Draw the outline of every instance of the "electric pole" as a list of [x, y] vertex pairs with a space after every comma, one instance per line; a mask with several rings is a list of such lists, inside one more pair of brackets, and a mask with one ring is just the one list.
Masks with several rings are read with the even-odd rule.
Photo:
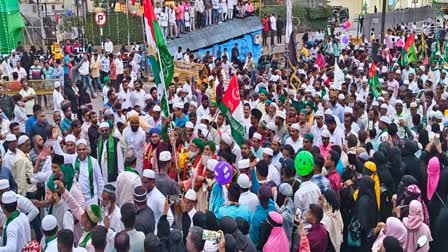
[[386, 14], [387, 0], [383, 0], [382, 5], [382, 12], [381, 30], [381, 39], [380, 44], [382, 44], [384, 43], [385, 31], [385, 22]]

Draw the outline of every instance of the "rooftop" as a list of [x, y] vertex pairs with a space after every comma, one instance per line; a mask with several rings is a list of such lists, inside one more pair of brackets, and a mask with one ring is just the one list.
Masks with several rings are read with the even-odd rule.
[[220, 24], [211, 25], [201, 29], [183, 34], [178, 38], [171, 40], [167, 40], [167, 45], [170, 52], [174, 54], [181, 45], [184, 50], [188, 47], [191, 51], [195, 51], [237, 37], [260, 30], [263, 28], [260, 20], [258, 16], [252, 16], [242, 19], [236, 18], [232, 20], [229, 20]]

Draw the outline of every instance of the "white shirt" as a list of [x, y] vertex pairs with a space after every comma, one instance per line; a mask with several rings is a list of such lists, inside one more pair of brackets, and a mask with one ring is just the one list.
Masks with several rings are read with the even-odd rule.
[[334, 145], [338, 145], [342, 147], [342, 146], [344, 142], [344, 132], [340, 127], [336, 127], [336, 128], [332, 134], [330, 131], [330, 143]]
[[[153, 211], [155, 220], [155, 227], [157, 231], [157, 225], [160, 218], [163, 214], [164, 207], [165, 201], [165, 196], [156, 188], [158, 187], [154, 187], [151, 191], [147, 193], [147, 204], [149, 208]], [[167, 218], [168, 220], [168, 217], [172, 218], [172, 216], [171, 211], [168, 211]]]
[[133, 132], [130, 126], [129, 126], [124, 129], [123, 134], [123, 138], [127, 144], [128, 149], [132, 147], [135, 150], [137, 159], [137, 164], [135, 170], [141, 174], [142, 174], [143, 164], [143, 152], [145, 144], [146, 137], [146, 133], [140, 128], [135, 132]]
[[271, 163], [268, 167], [268, 172], [267, 179], [272, 181], [276, 183], [276, 185], [280, 185], [281, 181], [281, 177], [279, 172], [277, 168], [272, 164]]
[[168, 27], [168, 15], [167, 13], [162, 11], [161, 13], [160, 11], [159, 18], [159, 22], [161, 27]]
[[[33, 107], [35, 104], [35, 99], [32, 99], [25, 102], [25, 111], [27, 115], [32, 115], [33, 113]], [[26, 96], [36, 95], [36, 94], [33, 88], [29, 87], [28, 88], [26, 91], [23, 89], [20, 90], [19, 94], [23, 96], [21, 97], [28, 97]]]
[[119, 174], [116, 181], [116, 191], [117, 199], [116, 204], [120, 207], [126, 203], [133, 203], [133, 196], [134, 188], [142, 185], [142, 181], [138, 175], [132, 172], [126, 171], [120, 173]]
[[[108, 161], [107, 152], [108, 140], [105, 140], [103, 144], [103, 148], [100, 161], [101, 163], [101, 167], [103, 178], [103, 180], [107, 183], [109, 182], [108, 173]], [[116, 139], [117, 143], [116, 144], [116, 159], [117, 157], [116, 163], [118, 167], [113, 167], [118, 170], [118, 174], [122, 172], [124, 169], [124, 161], [123, 156], [122, 147], [118, 139]]]
[[45, 235], [44, 237], [43, 235], [41, 244], [42, 250], [42, 251], [49, 252], [58, 252], [57, 242], [57, 238], [51, 241], [47, 244], [45, 244]]
[[[112, 213], [108, 214], [108, 209], [102, 209], [103, 211], [103, 216], [106, 217], [108, 217], [110, 220], [110, 228], [112, 228], [115, 232], [119, 232], [123, 230], [124, 230], [124, 225], [122, 221], [121, 220], [121, 214], [120, 209], [116, 204], [115, 207]], [[104, 217], [99, 224], [104, 226]]]
[[299, 208], [302, 210], [302, 217], [305, 218], [306, 214], [306, 213], [309, 209], [309, 205], [314, 203], [315, 204], [319, 204], [319, 198], [321, 193], [319, 188], [317, 185], [310, 181], [306, 181], [301, 184], [299, 188], [294, 195], [294, 205], [296, 209]]
[[316, 125], [318, 124], [315, 124], [311, 127], [310, 132], [311, 133], [312, 133], [314, 137], [313, 140], [313, 145], [317, 147], [318, 147], [322, 144], [321, 133], [322, 133], [325, 128], [326, 130], [326, 126], [325, 124], [320, 128]]
[[105, 42], [104, 45], [105, 51], [108, 53], [112, 53], [113, 51], [113, 45], [112, 41], [107, 41], [109, 42]]
[[256, 207], [256, 206], [260, 204], [259, 201], [259, 199], [257, 195], [248, 190], [249, 191], [244, 192], [240, 194], [239, 203], [240, 205], [244, 205], [248, 206], [251, 211], [252, 215], [254, 214]]
[[81, 76], [85, 76], [89, 74], [89, 69], [90, 69], [89, 65], [89, 61], [88, 60], [84, 60], [82, 65], [78, 68], [78, 72], [79, 72]]
[[123, 61], [122, 62], [121, 58], [116, 58], [114, 61], [116, 65], [116, 71], [117, 75], [123, 74], [124, 70]]
[[183, 58], [183, 53], [181, 52], [176, 51], [175, 55], [174, 56], [176, 60], [182, 60]]
[[131, 90], [130, 92], [129, 88], [127, 92], [123, 91], [119, 91], [118, 96], [119, 101], [122, 103], [122, 109], [126, 109], [130, 107], [132, 107], [131, 98], [131, 94], [132, 96]]
[[303, 137], [302, 139], [299, 135], [299, 138], [295, 141], [290, 137], [289, 136], [285, 142], [285, 146], [286, 145], [288, 144], [292, 146], [295, 152], [296, 153], [297, 153], [299, 149], [303, 147]]
[[64, 98], [60, 91], [57, 91], [55, 88], [53, 92], [53, 97], [54, 111], [58, 111], [62, 112], [61, 105], [64, 100]]
[[199, 120], [205, 116], [210, 114], [209, 109], [209, 107], [208, 107], [204, 109], [203, 105], [200, 105], [197, 110], [196, 113], [197, 113], [197, 117]]
[[[90, 191], [90, 185], [88, 165], [88, 157], [82, 161], [80, 159], [78, 179], [78, 183], [83, 194], [85, 199], [86, 205], [88, 206], [91, 204], [98, 204], [98, 200], [101, 199], [101, 195], [103, 190], [104, 184], [103, 175], [102, 177], [101, 171], [99, 167], [97, 159], [91, 156], [93, 179], [93, 184], [94, 194], [92, 199]], [[72, 164], [74, 168], [75, 166], [76, 158]], [[76, 173], [75, 176], [76, 178]]]
[[12, 172], [12, 168], [15, 162], [16, 157], [16, 153], [13, 152], [8, 149], [4, 157], [3, 158], [3, 166], [11, 170]]
[[277, 30], [276, 27], [276, 20], [275, 16], [271, 16], [270, 19], [270, 23], [271, 29], [272, 31], [276, 31]]
[[21, 69], [14, 68], [13, 72], [17, 72], [18, 74], [18, 80], [22, 79], [23, 78], [27, 79], [28, 76], [26, 70], [22, 67], [19, 68]]
[[[21, 212], [20, 215], [8, 224], [6, 231], [7, 239], [7, 243], [2, 245], [4, 246], [0, 248], [0, 252], [20, 252], [25, 245], [31, 240], [31, 236], [30, 225], [28, 218]], [[3, 243], [3, 238], [1, 242]]]
[[131, 95], [132, 107], [136, 106], [134, 105], [139, 105], [142, 109], [144, 108], [146, 104], [145, 103], [145, 98], [146, 94], [145, 90], [141, 89], [139, 90], [141, 91], [134, 90]]

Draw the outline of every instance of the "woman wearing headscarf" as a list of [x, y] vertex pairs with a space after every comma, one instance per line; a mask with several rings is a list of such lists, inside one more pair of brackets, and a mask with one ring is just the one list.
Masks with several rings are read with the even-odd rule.
[[429, 216], [426, 205], [422, 200], [421, 197], [421, 192], [418, 186], [414, 184], [413, 184], [406, 187], [404, 192], [401, 197], [397, 199], [398, 205], [394, 203], [394, 212], [397, 218], [402, 219], [410, 214], [409, 213], [409, 204], [414, 200], [421, 202], [423, 211], [423, 222], [427, 225], [429, 226], [430, 224]]
[[402, 170], [403, 165], [401, 155], [401, 149], [396, 146], [392, 146], [390, 150], [390, 154], [388, 156], [389, 161], [389, 165], [388, 167], [393, 178], [394, 186], [393, 190], [395, 193], [396, 187], [400, 181], [403, 175]]
[[377, 168], [375, 163], [370, 161], [369, 161], [364, 164], [363, 175], [371, 177], [374, 182], [374, 193], [377, 205], [377, 209], [381, 208], [380, 207], [380, 193], [381, 195], [380, 186], [380, 180], [379, 176], [377, 172]]
[[375, 192], [375, 183], [371, 177], [367, 176], [363, 176], [359, 182], [359, 190], [356, 199], [355, 206], [352, 212], [350, 224], [348, 228], [349, 235], [348, 240], [348, 246], [351, 251], [370, 251], [373, 241], [373, 229], [376, 227], [378, 219], [378, 207]]
[[429, 227], [423, 222], [424, 218], [423, 213], [422, 203], [416, 200], [412, 200], [409, 205], [409, 215], [403, 219], [403, 224], [407, 230], [407, 240], [403, 250], [408, 251], [417, 251], [417, 240], [422, 236], [427, 236], [428, 241], [423, 247], [419, 248], [418, 252], [425, 252], [429, 251], [430, 245], [429, 247], [429, 242], [433, 241]]
[[[379, 178], [380, 184], [380, 188], [377, 192], [377, 186], [375, 189], [377, 194], [379, 190], [380, 198], [380, 216], [379, 220], [384, 222], [387, 218], [391, 216], [392, 210], [392, 203], [391, 199], [396, 190], [396, 187], [394, 183], [394, 180], [389, 169], [387, 165], [387, 160], [386, 156], [383, 151], [378, 151], [374, 153], [373, 157], [377, 166], [377, 173]], [[368, 170], [367, 166], [364, 167]], [[383, 143], [381, 146], [385, 146]], [[371, 177], [374, 179], [375, 181], [375, 177]], [[374, 176], [373, 174], [370, 176]]]
[[285, 251], [289, 251], [290, 247], [289, 246], [289, 240], [284, 230], [282, 225], [283, 221], [282, 217], [279, 213], [275, 211], [271, 211], [268, 215], [265, 222], [262, 227], [260, 238], [258, 246], [258, 249], [264, 252]]
[[220, 221], [220, 230], [222, 230], [226, 235], [229, 234], [233, 236], [237, 242], [237, 246], [239, 251], [248, 252], [255, 252], [257, 251], [252, 239], [252, 241], [248, 236], [242, 234], [242, 232], [238, 229], [236, 221], [232, 217], [226, 216], [224, 216]]
[[416, 184], [421, 187], [424, 183], [425, 173], [425, 168], [424, 164], [420, 159], [416, 157], [415, 153], [419, 150], [418, 148], [418, 144], [414, 141], [406, 141], [402, 150], [402, 160], [403, 162], [402, 171], [404, 175], [402, 179], [407, 175], [410, 175], [414, 177], [418, 182], [412, 184]]
[[338, 196], [334, 190], [328, 189], [321, 195], [320, 200], [320, 204], [323, 209], [324, 213], [323, 218], [321, 222], [325, 226], [327, 230], [332, 244], [335, 251], [339, 252], [343, 241], [343, 231], [344, 225], [341, 214], [339, 210], [340, 208], [340, 204]]
[[375, 252], [380, 251], [383, 241], [387, 236], [391, 236], [395, 238], [399, 241], [400, 245], [403, 249], [406, 244], [407, 240], [407, 230], [400, 220], [394, 217], [389, 217], [384, 225], [382, 222], [378, 223], [376, 230], [375, 228], [375, 233], [379, 232], [378, 233], [378, 236], [372, 247], [372, 251]]
[[433, 226], [435, 224], [435, 220], [438, 215], [441, 208], [446, 204], [448, 189], [448, 169], [441, 169], [441, 164], [436, 156], [429, 160], [427, 167], [427, 182], [426, 186], [427, 194], [427, 198], [429, 202], [428, 208], [431, 222], [429, 226]]

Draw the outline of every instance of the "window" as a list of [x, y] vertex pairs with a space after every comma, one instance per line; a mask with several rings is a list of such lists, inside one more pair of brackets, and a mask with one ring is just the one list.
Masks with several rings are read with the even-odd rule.
[[55, 10], [55, 5], [51, 5], [51, 9], [54, 10]]
[[32, 5], [32, 12], [35, 13], [37, 12], [37, 6], [36, 5]]

